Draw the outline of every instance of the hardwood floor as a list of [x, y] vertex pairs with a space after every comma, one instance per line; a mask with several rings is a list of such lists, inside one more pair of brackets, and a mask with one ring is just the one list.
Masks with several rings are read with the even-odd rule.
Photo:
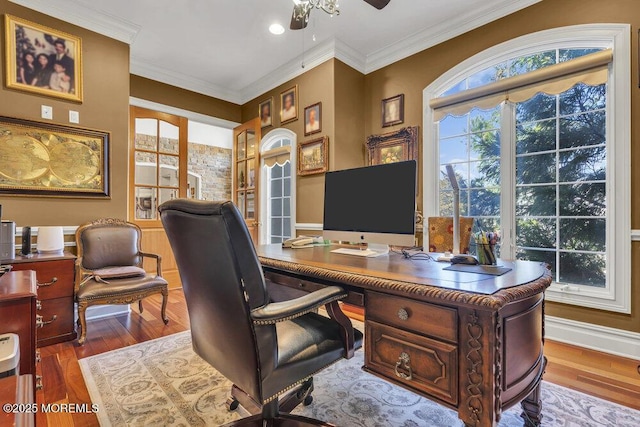
[[[145, 299], [143, 313], [138, 313], [137, 304], [133, 304], [131, 314], [89, 321], [87, 342], [81, 347], [74, 341], [40, 348], [42, 360], [38, 368], [43, 378], [44, 389], [36, 393], [38, 403], [53, 403], [90, 404], [90, 398], [81, 373], [78, 360], [82, 358], [187, 330], [189, 323], [185, 300], [181, 289], [170, 290], [167, 312], [171, 322], [165, 326], [160, 317], [161, 296], [157, 295]], [[545, 380], [628, 406], [640, 410], [640, 382], [639, 361], [614, 356], [547, 340], [545, 350], [549, 362], [545, 375]], [[37, 414], [37, 426], [97, 426], [97, 417], [93, 414], [81, 413]]]

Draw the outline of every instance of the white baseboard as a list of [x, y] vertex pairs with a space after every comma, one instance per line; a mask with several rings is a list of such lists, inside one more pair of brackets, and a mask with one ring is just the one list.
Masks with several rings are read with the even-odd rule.
[[640, 333], [633, 332], [597, 325], [551, 316], [545, 316], [545, 337], [548, 339], [620, 356], [638, 360], [640, 359]]
[[128, 314], [130, 311], [130, 305], [102, 305], [96, 306], [88, 307], [86, 313], [86, 320], [93, 320], [123, 314]]

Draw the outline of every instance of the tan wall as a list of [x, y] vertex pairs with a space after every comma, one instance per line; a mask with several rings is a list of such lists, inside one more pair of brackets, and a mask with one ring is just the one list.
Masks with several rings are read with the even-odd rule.
[[241, 122], [241, 109], [240, 105], [201, 94], [131, 74], [130, 77], [130, 96], [173, 107], [239, 123]]
[[[84, 100], [81, 104], [13, 90], [7, 90], [5, 86], [5, 58], [3, 54], [0, 75], [3, 85], [0, 89], [0, 115], [36, 120], [40, 120], [40, 105], [45, 104], [53, 107], [53, 123], [68, 124], [68, 110], [79, 111], [80, 127], [111, 131], [111, 200], [67, 199], [44, 197], [0, 197], [3, 218], [16, 221], [18, 226], [77, 225], [99, 217], [127, 218], [128, 107], [129, 87], [129, 46], [123, 43], [17, 5], [6, 0], [0, 0], [0, 16], [6, 13], [81, 37], [83, 46], [83, 59]], [[0, 45], [5, 46], [5, 31], [0, 32]]]
[[[640, 25], [640, 8], [637, 0], [545, 0], [540, 3], [383, 68], [366, 76], [367, 111], [365, 127], [365, 135], [383, 132], [380, 117], [380, 100], [401, 93], [405, 93], [405, 122], [402, 126], [422, 125], [422, 90], [442, 74], [462, 61], [492, 46], [523, 35], [556, 27], [592, 23], [629, 23], [632, 27], [632, 141], [632, 164], [640, 164], [640, 151], [636, 148], [640, 140], [640, 126], [637, 121], [640, 99], [640, 91], [638, 87], [638, 29]], [[631, 331], [640, 332], [640, 243], [633, 243], [632, 304], [633, 310], [631, 315], [607, 312], [550, 302], [547, 303], [547, 314]], [[640, 228], [640, 197], [635, 191], [640, 183], [640, 168], [634, 167], [632, 174], [632, 225], [634, 229]]]

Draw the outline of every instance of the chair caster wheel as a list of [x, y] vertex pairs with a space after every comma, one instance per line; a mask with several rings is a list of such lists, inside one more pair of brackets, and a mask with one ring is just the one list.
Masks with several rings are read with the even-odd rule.
[[236, 399], [232, 397], [229, 397], [226, 402], [226, 406], [228, 411], [233, 411], [237, 409], [239, 405], [239, 401]]
[[313, 401], [313, 396], [311, 395], [309, 395], [304, 399], [303, 404], [305, 406], [309, 406]]

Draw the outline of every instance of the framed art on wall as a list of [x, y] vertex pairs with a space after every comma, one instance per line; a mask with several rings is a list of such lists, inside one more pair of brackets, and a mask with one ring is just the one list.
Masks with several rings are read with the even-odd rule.
[[305, 128], [305, 136], [321, 132], [322, 128], [322, 107], [321, 102], [312, 105], [305, 108], [304, 112]]
[[273, 97], [271, 97], [264, 101], [259, 104], [259, 115], [261, 124], [261, 128], [272, 126], [273, 122], [272, 121], [273, 101]]
[[300, 143], [298, 146], [298, 175], [308, 175], [322, 173], [326, 172], [328, 169], [328, 152], [329, 142], [328, 137], [322, 137], [306, 142]]
[[280, 114], [280, 118], [281, 124], [283, 124], [297, 120], [298, 116], [298, 93], [297, 95], [298, 89], [297, 84], [291, 88], [284, 91], [280, 94], [281, 107]]
[[75, 36], [25, 20], [9, 15], [5, 15], [5, 41], [6, 67], [5, 71], [7, 88], [33, 92], [38, 94], [82, 102], [83, 97], [82, 90], [82, 49], [80, 37]]
[[106, 132], [0, 116], [0, 194], [5, 195], [32, 196], [97, 197], [108, 198], [110, 194], [109, 181], [109, 150], [110, 134]]
[[400, 94], [386, 99], [383, 99], [381, 104], [382, 110], [382, 126], [386, 127], [403, 123], [404, 121], [404, 94]]
[[367, 146], [369, 157], [369, 164], [372, 165], [392, 163], [409, 160], [413, 160], [417, 158], [418, 136], [418, 126], [403, 128], [397, 131], [379, 135], [372, 135], [367, 138]]

